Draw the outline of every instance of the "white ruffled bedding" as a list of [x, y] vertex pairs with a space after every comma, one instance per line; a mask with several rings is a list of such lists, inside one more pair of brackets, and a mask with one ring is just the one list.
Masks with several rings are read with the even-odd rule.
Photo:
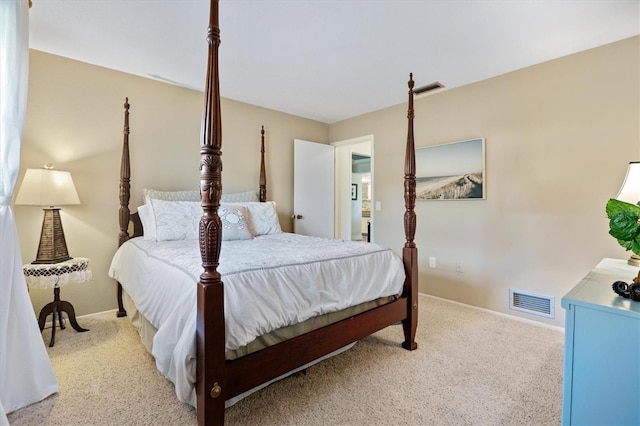
[[[218, 271], [222, 274], [225, 292], [226, 349], [233, 350], [246, 345], [257, 337], [282, 327], [301, 322], [315, 316], [340, 310], [382, 297], [397, 295], [401, 292], [405, 276], [402, 260], [396, 253], [374, 244], [325, 239], [286, 233], [276, 233], [245, 240], [223, 241]], [[178, 398], [186, 403], [190, 401], [196, 377], [195, 339], [196, 329], [196, 283], [202, 270], [198, 241], [146, 241], [141, 238], [135, 238], [125, 243], [115, 254], [108, 274], [120, 282], [140, 311], [158, 331], [154, 338], [152, 352], [159, 370], [175, 384]]]

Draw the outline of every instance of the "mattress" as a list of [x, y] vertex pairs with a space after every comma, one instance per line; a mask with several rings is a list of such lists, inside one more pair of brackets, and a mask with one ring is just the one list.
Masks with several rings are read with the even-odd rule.
[[[228, 357], [232, 358], [273, 343], [272, 335], [307, 322], [316, 328], [336, 319], [330, 315], [353, 315], [342, 311], [351, 307], [361, 311], [381, 303], [378, 299], [398, 296], [402, 289], [405, 275], [402, 260], [392, 251], [373, 244], [316, 238], [286, 233], [264, 235], [248, 240], [222, 241], [219, 270], [224, 283], [225, 297], [226, 346]], [[135, 238], [123, 244], [114, 256], [108, 275], [120, 282], [138, 310], [156, 330], [151, 350], [159, 370], [175, 384], [177, 397], [184, 402], [192, 402], [195, 379], [196, 283], [202, 270], [197, 241], [174, 241], [156, 242]]]

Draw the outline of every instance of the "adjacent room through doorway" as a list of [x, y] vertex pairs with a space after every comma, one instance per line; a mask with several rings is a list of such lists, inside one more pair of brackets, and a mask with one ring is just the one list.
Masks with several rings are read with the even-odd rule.
[[374, 197], [373, 170], [373, 135], [361, 137], [332, 143], [335, 148], [335, 237], [347, 240], [362, 241], [374, 241], [374, 234], [372, 201]]

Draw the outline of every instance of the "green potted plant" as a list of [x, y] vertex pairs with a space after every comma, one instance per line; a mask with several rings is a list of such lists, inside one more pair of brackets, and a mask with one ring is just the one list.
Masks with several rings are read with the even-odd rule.
[[[640, 206], [615, 199], [610, 199], [606, 206], [606, 212], [609, 219], [609, 234], [615, 238], [621, 246], [639, 256], [640, 256]], [[637, 276], [633, 279], [633, 284], [628, 284], [622, 281], [616, 281], [612, 286], [613, 291], [617, 294], [625, 298], [630, 298], [635, 301], [640, 301], [640, 271]]]

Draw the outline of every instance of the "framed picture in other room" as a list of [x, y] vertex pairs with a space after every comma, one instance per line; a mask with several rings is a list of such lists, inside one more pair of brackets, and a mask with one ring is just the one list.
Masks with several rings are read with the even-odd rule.
[[358, 198], [358, 185], [356, 184], [352, 184], [351, 189], [351, 199], [353, 200], [357, 200]]

